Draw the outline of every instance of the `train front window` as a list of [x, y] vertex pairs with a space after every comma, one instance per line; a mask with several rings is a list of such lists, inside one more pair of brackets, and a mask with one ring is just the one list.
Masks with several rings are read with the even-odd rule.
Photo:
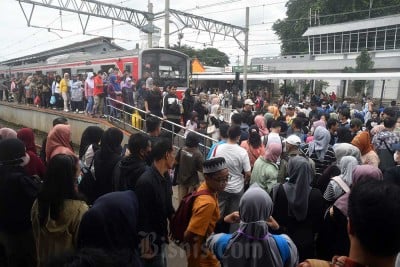
[[174, 83], [178, 85], [178, 87], [187, 87], [188, 68], [187, 57], [183, 55], [177, 54], [173, 54], [173, 52], [167, 51], [151, 51], [144, 51], [142, 55], [142, 74], [146, 72], [150, 74], [153, 78], [158, 80], [161, 86], [165, 86], [169, 84]]

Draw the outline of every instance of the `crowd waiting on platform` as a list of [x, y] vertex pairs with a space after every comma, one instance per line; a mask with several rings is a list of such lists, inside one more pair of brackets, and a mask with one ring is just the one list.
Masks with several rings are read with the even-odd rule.
[[[24, 128], [17, 132], [8, 128], [0, 128], [0, 261], [5, 266], [167, 266], [167, 247], [170, 242], [179, 241], [186, 254], [188, 266], [255, 266], [367, 266], [378, 267], [395, 266], [400, 246], [400, 114], [395, 102], [381, 110], [375, 108], [373, 99], [368, 98], [358, 111], [353, 103], [342, 103], [313, 96], [309, 102], [297, 103], [289, 101], [272, 102], [258, 97], [245, 99], [242, 106], [232, 111], [228, 120], [222, 113], [224, 95], [200, 93], [196, 100], [192, 90], [188, 88], [182, 102], [183, 109], [176, 111], [185, 126], [185, 146], [175, 149], [171, 140], [161, 129], [162, 121], [154, 117], [147, 117], [145, 128], [148, 134], [136, 133], [131, 135], [127, 144], [122, 144], [123, 134], [118, 128], [103, 129], [91, 125], [83, 132], [78, 154], [71, 147], [71, 127], [63, 116], [54, 120], [52, 129], [37, 153], [32, 129]], [[206, 155], [198, 148], [202, 140], [196, 132], [205, 133], [217, 140]], [[143, 111], [161, 115], [149, 101], [148, 97], [144, 102]], [[183, 200], [178, 209], [172, 205], [173, 186], [177, 186], [178, 201]], [[176, 216], [188, 216], [187, 225], [176, 224]], [[178, 240], [174, 234], [175, 229], [182, 230], [182, 240]]]

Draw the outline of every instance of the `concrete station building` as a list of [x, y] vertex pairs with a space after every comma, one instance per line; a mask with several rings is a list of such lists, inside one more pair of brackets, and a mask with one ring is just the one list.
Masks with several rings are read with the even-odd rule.
[[[400, 72], [400, 14], [342, 23], [309, 27], [302, 37], [308, 38], [308, 45], [309, 49], [308, 54], [271, 57], [259, 57], [251, 59], [251, 65], [262, 65], [264, 70], [271, 69], [278, 73], [321, 72], [341, 72], [346, 67], [356, 67], [356, 59], [362, 49], [367, 49], [374, 62], [374, 72]], [[400, 80], [386, 80], [383, 99], [400, 99]], [[382, 85], [383, 81], [378, 80], [371, 82], [365, 93], [375, 98], [381, 98]], [[329, 86], [326, 91], [334, 91], [341, 96], [341, 81], [328, 80]], [[356, 94], [346, 86], [346, 95], [351, 96]]]

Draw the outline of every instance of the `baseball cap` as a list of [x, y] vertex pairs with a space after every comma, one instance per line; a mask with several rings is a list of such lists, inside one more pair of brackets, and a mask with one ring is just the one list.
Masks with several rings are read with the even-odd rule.
[[244, 102], [245, 105], [249, 105], [253, 106], [254, 104], [254, 102], [250, 99], [246, 99]]
[[296, 135], [290, 135], [290, 136], [286, 138], [283, 142], [284, 142], [288, 143], [292, 145], [299, 146], [301, 143], [301, 139]]

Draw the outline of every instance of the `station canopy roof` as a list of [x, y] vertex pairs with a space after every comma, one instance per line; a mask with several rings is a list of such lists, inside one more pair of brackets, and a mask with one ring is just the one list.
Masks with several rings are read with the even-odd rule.
[[309, 27], [302, 37], [321, 35], [326, 34], [346, 32], [353, 31], [363, 30], [382, 27], [395, 25], [400, 24], [400, 13], [395, 15], [387, 16], [368, 19], [362, 20], [353, 21], [342, 23], [325, 25], [313, 27]]

